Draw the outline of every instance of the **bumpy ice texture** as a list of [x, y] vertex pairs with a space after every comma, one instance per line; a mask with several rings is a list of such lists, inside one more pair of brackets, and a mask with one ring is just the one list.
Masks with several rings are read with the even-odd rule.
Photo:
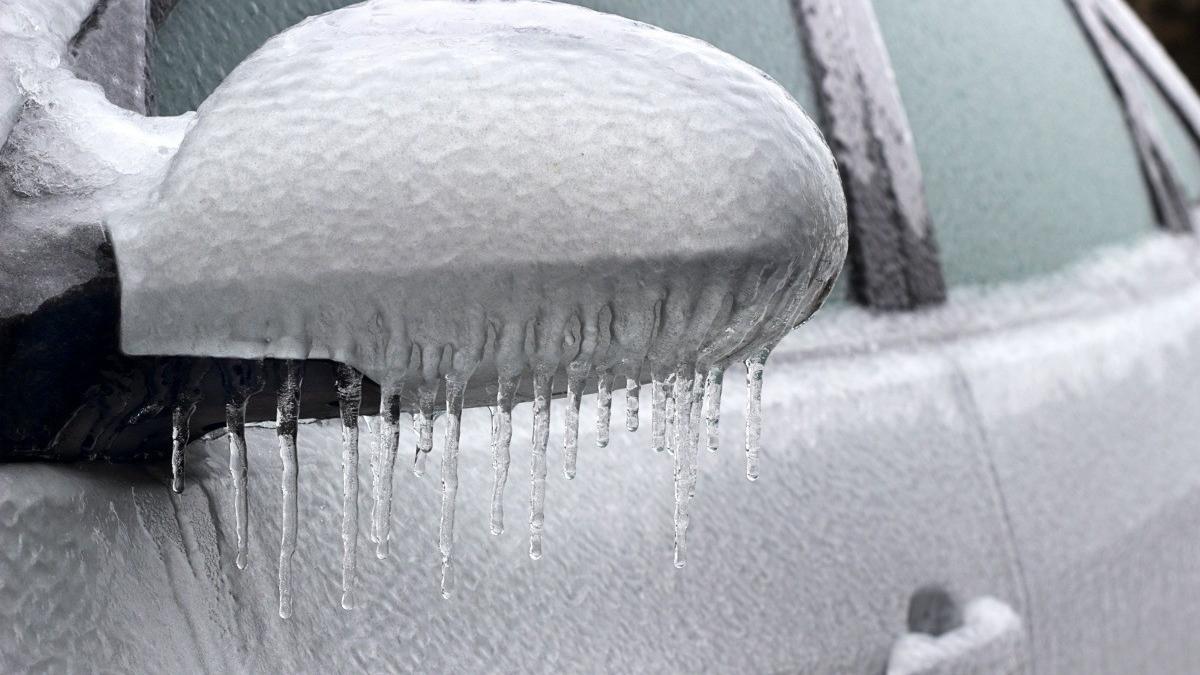
[[[332, 359], [352, 365], [382, 384], [488, 375], [483, 381], [573, 362], [640, 375], [645, 364], [670, 372], [679, 364], [733, 363], [773, 344], [820, 305], [843, 260], [846, 246], [845, 206], [834, 163], [817, 129], [785, 91], [760, 71], [701, 42], [617, 17], [556, 3], [433, 0], [419, 3], [367, 3], [313, 18], [274, 38], [237, 68], [200, 109], [161, 185], [145, 202], [109, 218], [122, 284], [122, 347], [127, 353]], [[482, 399], [468, 391], [468, 406]]]

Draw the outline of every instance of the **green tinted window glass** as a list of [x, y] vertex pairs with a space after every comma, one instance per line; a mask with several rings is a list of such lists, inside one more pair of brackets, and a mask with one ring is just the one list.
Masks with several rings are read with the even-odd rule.
[[1149, 105], [1153, 123], [1159, 134], [1159, 140], [1163, 144], [1167, 160], [1187, 199], [1192, 202], [1200, 201], [1200, 149], [1185, 123], [1159, 88], [1144, 71], [1139, 68], [1133, 70], [1143, 98]]
[[793, 12], [791, 0], [679, 0], [565, 0], [570, 3], [652, 24], [671, 31], [699, 38], [762, 69], [786, 88], [812, 117], [816, 118], [815, 95], [811, 88], [809, 71], [797, 21]]
[[1009, 0], [1002, 2], [947, 2], [943, 0], [875, 0], [875, 6], [910, 120], [923, 170], [928, 202], [942, 252], [947, 281], [951, 284], [1000, 282], [1057, 270], [1100, 246], [1132, 240], [1154, 229], [1155, 213], [1119, 101], [1098, 58], [1065, 1]]
[[[157, 109], [160, 114], [176, 114], [195, 109], [232, 69], [271, 36], [309, 16], [352, 4], [357, 0], [276, 0], [272, 2], [247, 2], [243, 0], [181, 0], [159, 29], [151, 64], [158, 93]], [[671, 31], [698, 37], [761, 68], [785, 86], [811, 114], [815, 113], [806, 62], [790, 0], [741, 0], [735, 3], [724, 0], [579, 0], [572, 3], [650, 23]]]

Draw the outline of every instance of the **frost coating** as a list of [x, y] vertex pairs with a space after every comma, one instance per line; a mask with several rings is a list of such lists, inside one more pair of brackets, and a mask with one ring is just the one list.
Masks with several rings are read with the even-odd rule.
[[775, 341], [818, 306], [845, 255], [845, 207], [835, 167], [817, 129], [782, 88], [752, 67], [699, 41], [619, 18], [554, 3], [432, 0], [419, 3], [368, 3], [308, 20], [272, 40], [234, 71], [202, 108], [160, 186], [143, 204], [109, 218], [122, 284], [122, 345], [128, 353], [329, 358], [352, 365], [377, 381], [418, 368], [443, 376], [462, 359], [481, 362], [479, 376], [501, 369], [522, 372], [530, 362], [569, 363], [587, 347], [588, 336], [609, 332], [589, 356], [594, 367], [729, 361]]

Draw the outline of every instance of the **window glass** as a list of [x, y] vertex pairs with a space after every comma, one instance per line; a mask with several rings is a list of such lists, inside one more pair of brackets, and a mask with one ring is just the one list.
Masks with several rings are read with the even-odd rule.
[[1155, 228], [1155, 214], [1119, 100], [1096, 54], [1066, 2], [1039, 0], [1007, 0], [1003, 2], [946, 2], [942, 0], [875, 0], [875, 5], [913, 131], [924, 174], [928, 201], [949, 284], [1000, 282], [1057, 270], [1099, 246], [1134, 240]]
[[[309, 16], [352, 4], [358, 0], [277, 0], [270, 2], [247, 2], [243, 0], [181, 0], [159, 29], [151, 63], [158, 95], [158, 114], [176, 114], [195, 109], [232, 69], [270, 37]], [[698, 37], [759, 67], [783, 84], [811, 114], [815, 115], [808, 71], [790, 0], [576, 0], [575, 4], [657, 25], [668, 30]]]
[[1167, 160], [1184, 194], [1191, 203], [1200, 202], [1200, 149], [1185, 123], [1159, 88], [1141, 68], [1134, 69], [1137, 83], [1142, 93], [1142, 97], [1149, 105], [1154, 125], [1159, 133], [1159, 140], [1163, 145]]
[[798, 22], [793, 12], [791, 0], [691, 0], [565, 0], [570, 3], [652, 24], [671, 31], [699, 38], [762, 69], [787, 89], [815, 120], [818, 114]]

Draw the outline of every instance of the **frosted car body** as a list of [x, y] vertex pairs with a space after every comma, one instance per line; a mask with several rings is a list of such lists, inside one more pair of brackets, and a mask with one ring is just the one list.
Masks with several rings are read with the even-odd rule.
[[[359, 612], [347, 616], [338, 605], [339, 428], [309, 424], [300, 430], [300, 527], [295, 559], [296, 602], [291, 622], [276, 619], [278, 534], [276, 435], [267, 427], [247, 430], [253, 515], [249, 568], [236, 572], [224, 437], [193, 443], [189, 490], [172, 497], [165, 463], [112, 471], [25, 463], [5, 467], [0, 536], [19, 545], [3, 549], [5, 575], [41, 581], [0, 588], [13, 625], [29, 626], [3, 644], [5, 668], [70, 667], [233, 669], [376, 669], [733, 672], [1190, 673], [1199, 665], [1195, 525], [1200, 357], [1198, 250], [1191, 234], [1152, 233], [1156, 201], [1139, 171], [1138, 146], [1122, 129], [1123, 100], [1106, 89], [1105, 70], [1066, 2], [947, 3], [918, 0], [876, 6], [912, 123], [950, 289], [945, 303], [915, 312], [886, 313], [848, 305], [830, 308], [776, 348], [764, 386], [764, 472], [753, 486], [743, 479], [738, 445], [745, 396], [739, 378], [729, 378], [718, 454], [702, 456], [689, 568], [670, 571], [671, 460], [647, 451], [651, 429], [613, 437], [607, 450], [582, 449], [580, 479], [548, 476], [547, 556], [533, 564], [522, 536], [489, 534], [490, 420], [483, 409], [464, 412], [458, 525], [459, 593], [449, 602], [436, 597], [438, 481], [398, 479], [392, 559], [362, 564]], [[732, 33], [769, 34], [767, 1], [730, 17], [698, 0], [688, 5], [717, 39]], [[931, 628], [913, 617], [913, 600], [931, 585], [949, 590], [963, 606], [957, 623]], [[260, 24], [236, 20], [244, 5], [236, 3], [197, 33], [241, 36]], [[1185, 136], [1158, 135], [1164, 167], [1193, 151]], [[941, 84], [959, 96], [909, 96], [913, 86]], [[530, 466], [529, 444], [517, 437], [512, 466]], [[509, 512], [525, 509], [525, 495], [510, 490], [503, 498]], [[184, 1], [173, 16], [195, 22], [198, 4]], [[550, 434], [559, 439], [567, 402], [559, 402]], [[649, 8], [666, 24], [671, 4], [656, 2]], [[1047, 66], [1066, 62], [1093, 64], [1061, 73]], [[637, 3], [593, 2], [614, 11]], [[596, 438], [583, 426], [582, 447]]]

